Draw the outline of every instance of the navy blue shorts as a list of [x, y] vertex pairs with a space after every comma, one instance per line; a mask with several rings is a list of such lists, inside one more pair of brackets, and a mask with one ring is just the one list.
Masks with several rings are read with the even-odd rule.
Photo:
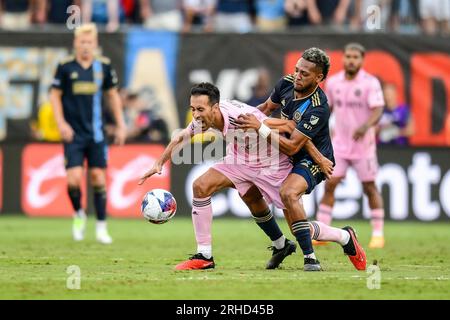
[[79, 166], [83, 166], [84, 160], [86, 157], [89, 168], [95, 167], [100, 168], [106, 168], [107, 164], [107, 145], [105, 141], [97, 143], [93, 141], [74, 141], [70, 143], [64, 143], [64, 149], [65, 165], [66, 169], [69, 168]]
[[308, 187], [306, 191], [306, 195], [307, 194], [311, 193], [318, 184], [324, 180], [325, 180], [325, 176], [320, 169], [319, 165], [314, 162], [310, 160], [305, 159], [295, 164], [291, 172], [297, 174], [301, 176], [307, 181]]

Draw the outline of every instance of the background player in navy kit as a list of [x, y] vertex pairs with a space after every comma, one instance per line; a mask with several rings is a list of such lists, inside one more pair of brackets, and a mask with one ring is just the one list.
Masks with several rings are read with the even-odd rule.
[[65, 59], [59, 64], [52, 84], [51, 101], [54, 111], [55, 118], [64, 143], [64, 153], [68, 184], [68, 193], [75, 211], [73, 226], [73, 236], [76, 241], [83, 240], [86, 221], [86, 216], [81, 204], [81, 194], [80, 187], [83, 174], [83, 162], [86, 157], [89, 169], [89, 178], [94, 190], [94, 203], [97, 216], [96, 235], [97, 241], [106, 244], [113, 242], [106, 228], [106, 187], [107, 146], [103, 132], [102, 114], [101, 110], [102, 90], [106, 93], [112, 113], [116, 122], [115, 143], [123, 145], [126, 135], [126, 129], [123, 117], [121, 101], [116, 87], [118, 82], [115, 71], [111, 67], [109, 59], [95, 56], [98, 44], [96, 24], [85, 24], [75, 29], [74, 46], [75, 55]]
[[[320, 264], [316, 257], [312, 246], [309, 226], [304, 208], [300, 200], [302, 195], [310, 193], [325, 177], [317, 162], [318, 156], [307, 146], [312, 143], [323, 156], [334, 162], [333, 150], [330, 136], [328, 123], [330, 112], [326, 97], [319, 85], [327, 76], [330, 66], [329, 58], [324, 51], [317, 48], [310, 48], [304, 52], [301, 59], [297, 62], [294, 74], [282, 78], [275, 87], [269, 99], [257, 108], [268, 114], [282, 106], [281, 114], [284, 119], [293, 120], [296, 125], [296, 130], [288, 137], [281, 136], [277, 133], [258, 121], [254, 116], [247, 114], [240, 118], [241, 128], [248, 129], [256, 129], [263, 138], [269, 138], [272, 144], [279, 144], [280, 151], [292, 157], [294, 167], [280, 189], [281, 198], [286, 208], [284, 212], [292, 232], [299, 243], [304, 255], [304, 271], [317, 271], [321, 270]], [[348, 232], [348, 237], [352, 237], [353, 241], [343, 239], [347, 244], [355, 243], [355, 245], [343, 246], [346, 253], [358, 269], [365, 270], [365, 253], [356, 240], [355, 232], [349, 227], [344, 227]], [[312, 223], [316, 233], [321, 233], [319, 225]]]

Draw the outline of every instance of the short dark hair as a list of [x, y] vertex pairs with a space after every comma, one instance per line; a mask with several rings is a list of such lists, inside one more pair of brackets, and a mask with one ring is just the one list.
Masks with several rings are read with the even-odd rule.
[[366, 50], [364, 46], [358, 43], [354, 42], [353, 43], [349, 43], [345, 46], [344, 51], [344, 52], [348, 50], [356, 50], [360, 52], [363, 58]]
[[328, 74], [330, 67], [330, 60], [327, 54], [322, 50], [318, 48], [314, 47], [313, 47], [304, 51], [303, 55], [302, 53], [302, 58], [308, 61], [316, 64], [321, 70], [324, 77], [322, 80], [325, 80]]
[[210, 83], [206, 82], [203, 82], [196, 85], [191, 88], [191, 96], [205, 95], [208, 96], [209, 100], [211, 106], [217, 103], [219, 103], [220, 99], [220, 92], [218, 88], [214, 85]]

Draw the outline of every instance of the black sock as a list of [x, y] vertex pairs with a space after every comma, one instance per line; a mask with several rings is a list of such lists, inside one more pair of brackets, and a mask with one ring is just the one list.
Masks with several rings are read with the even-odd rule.
[[73, 187], [69, 186], [68, 189], [68, 194], [72, 204], [74, 210], [77, 212], [80, 210], [81, 206], [81, 192], [80, 188], [76, 187]]
[[310, 228], [309, 224], [307, 220], [300, 220], [292, 223], [292, 229], [293, 233], [297, 240], [302, 250], [304, 255], [306, 255], [314, 253], [313, 247], [312, 244], [310, 232]]
[[93, 187], [94, 191], [94, 204], [98, 221], [102, 221], [106, 220], [106, 193], [105, 186], [95, 186]]
[[280, 238], [283, 234], [278, 225], [273, 215], [270, 211], [271, 210], [267, 210], [267, 212], [261, 217], [252, 216], [257, 224], [265, 233], [272, 241], [274, 241]]

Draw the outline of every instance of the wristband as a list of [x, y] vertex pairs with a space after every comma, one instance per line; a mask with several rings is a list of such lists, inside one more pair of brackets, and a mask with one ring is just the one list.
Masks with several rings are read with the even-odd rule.
[[271, 129], [267, 126], [265, 124], [261, 123], [261, 125], [258, 131], [259, 134], [262, 138], [267, 139], [267, 138], [270, 134], [271, 133]]

